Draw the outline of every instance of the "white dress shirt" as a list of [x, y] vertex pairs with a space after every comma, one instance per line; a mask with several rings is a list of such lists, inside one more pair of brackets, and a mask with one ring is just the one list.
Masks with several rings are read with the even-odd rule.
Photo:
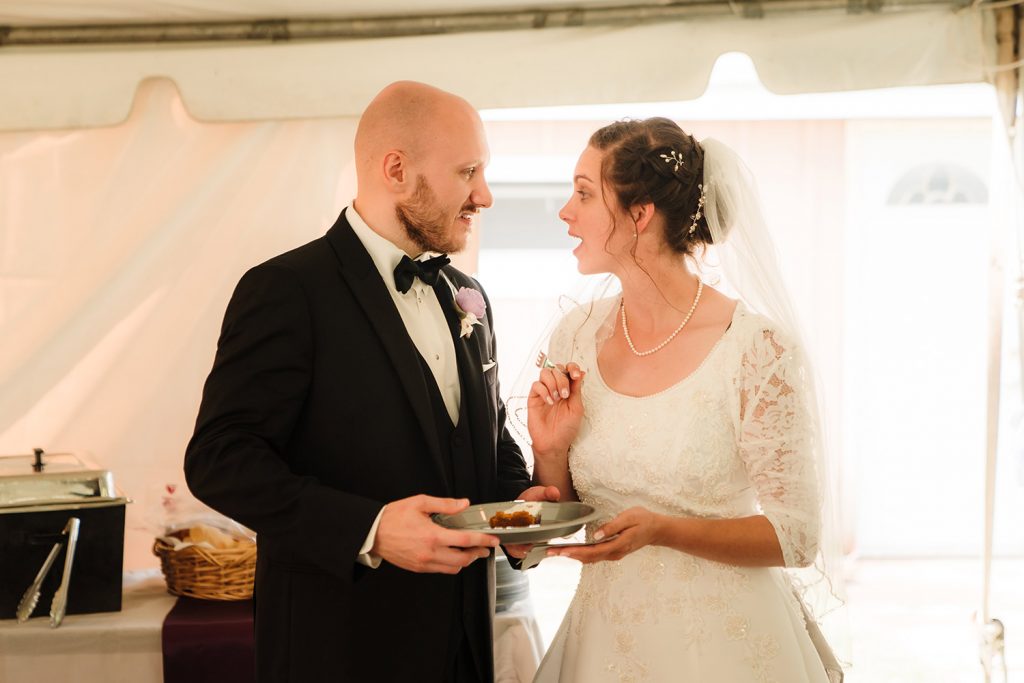
[[[432, 287], [415, 278], [409, 291], [402, 295], [395, 287], [394, 269], [406, 253], [369, 227], [351, 204], [345, 211], [345, 216], [379, 272], [412, 341], [431, 370], [453, 424], [457, 424], [460, 407], [461, 393], [454, 344], [444, 313]], [[383, 511], [383, 507], [373, 524], [357, 558], [359, 563], [376, 569], [382, 559], [370, 553]], [[416, 256], [418, 261], [435, 255], [428, 252]]]

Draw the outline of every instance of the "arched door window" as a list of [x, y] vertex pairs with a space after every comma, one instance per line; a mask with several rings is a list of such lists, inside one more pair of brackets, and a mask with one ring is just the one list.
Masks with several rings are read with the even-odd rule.
[[988, 192], [984, 181], [971, 171], [959, 165], [943, 163], [929, 163], [916, 166], [903, 175], [893, 186], [886, 201], [887, 206], [896, 206], [946, 204], [985, 204], [988, 200]]

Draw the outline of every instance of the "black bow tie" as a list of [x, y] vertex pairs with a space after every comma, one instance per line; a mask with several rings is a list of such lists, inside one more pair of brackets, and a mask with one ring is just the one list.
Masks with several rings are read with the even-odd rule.
[[403, 294], [407, 293], [412, 286], [413, 280], [417, 277], [426, 284], [433, 287], [437, 281], [441, 268], [451, 262], [447, 255], [441, 255], [422, 261], [414, 260], [404, 254], [394, 271], [396, 289]]

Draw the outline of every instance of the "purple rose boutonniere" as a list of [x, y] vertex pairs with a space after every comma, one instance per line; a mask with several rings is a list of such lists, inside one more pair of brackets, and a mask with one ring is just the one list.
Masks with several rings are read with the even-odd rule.
[[455, 302], [459, 310], [461, 323], [460, 328], [460, 338], [468, 338], [472, 333], [473, 326], [480, 324], [486, 310], [486, 305], [483, 295], [476, 289], [461, 286], [455, 293]]

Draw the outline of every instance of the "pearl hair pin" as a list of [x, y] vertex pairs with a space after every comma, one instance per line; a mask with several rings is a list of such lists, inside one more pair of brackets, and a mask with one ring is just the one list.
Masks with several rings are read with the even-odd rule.
[[697, 210], [691, 217], [692, 218], [692, 222], [688, 230], [688, 234], [693, 234], [697, 229], [699, 220], [704, 214], [702, 213], [706, 202], [706, 196], [703, 184], [699, 184], [698, 188], [700, 192], [698, 201]]
[[689, 310], [681, 323], [669, 337], [652, 349], [644, 351], [638, 351], [635, 346], [632, 340], [628, 329], [624, 304], [624, 299], [620, 300], [620, 305], [621, 321], [625, 338], [632, 353], [638, 357], [642, 357], [650, 355], [662, 349], [678, 335], [691, 318], [700, 300], [703, 288], [703, 282], [698, 278], [698, 286], [696, 295]]
[[661, 159], [663, 159], [665, 163], [673, 165], [673, 173], [677, 173], [680, 167], [685, 165], [682, 157], [680, 153], [673, 149], [670, 149], [668, 155], [663, 153], [659, 155]]

